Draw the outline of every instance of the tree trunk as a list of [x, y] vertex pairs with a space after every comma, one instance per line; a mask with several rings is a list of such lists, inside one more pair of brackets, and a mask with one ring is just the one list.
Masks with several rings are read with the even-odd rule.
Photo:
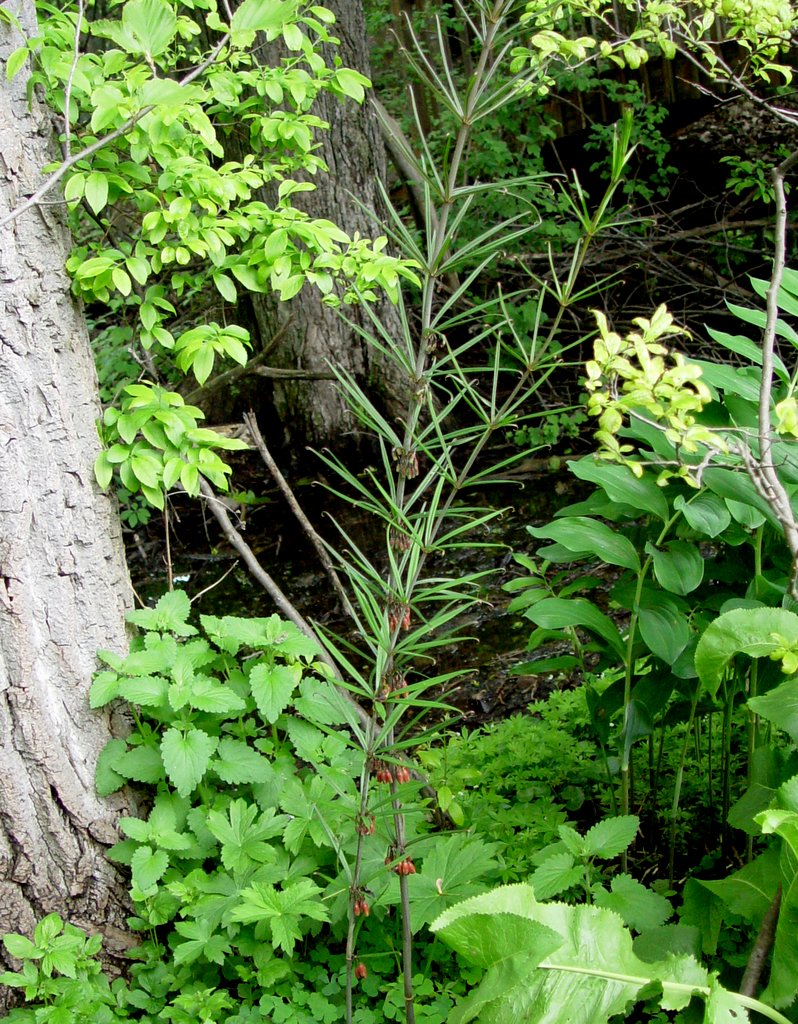
[[[317, 292], [307, 285], [296, 299], [283, 304], [271, 295], [252, 295], [258, 331], [265, 345], [280, 330], [280, 343], [268, 363], [281, 367], [319, 372], [328, 370], [328, 362], [345, 369], [367, 388], [370, 398], [390, 414], [401, 410], [403, 385], [396, 373], [335, 311], [323, 305]], [[386, 180], [385, 151], [377, 119], [367, 101], [359, 107], [352, 101], [342, 102], [322, 91], [312, 111], [331, 125], [329, 131], [319, 133], [320, 155], [329, 167], [329, 174], [318, 173], [313, 180], [317, 190], [296, 196], [296, 203], [313, 216], [330, 219], [351, 236], [374, 237], [381, 232], [377, 223], [359, 207], [353, 196], [368, 210], [381, 214], [383, 207], [376, 180]], [[282, 380], [273, 384], [273, 403], [282, 425], [285, 440], [296, 447], [337, 442], [356, 425], [333, 381]], [[370, 75], [368, 51], [362, 3], [351, 0], [325, 0], [325, 5], [337, 15], [333, 33], [342, 43], [335, 51], [344, 65]], [[377, 304], [382, 322], [388, 324], [392, 336], [398, 337], [400, 319], [388, 300], [384, 299]], [[343, 311], [351, 321], [368, 327], [369, 316], [352, 306]]]
[[[127, 650], [124, 614], [132, 598], [118, 519], [111, 501], [97, 490], [93, 474], [99, 407], [95, 372], [83, 316], [71, 297], [64, 264], [69, 244], [60, 206], [53, 198], [0, 230], [0, 513], [3, 525], [0, 542], [0, 931], [30, 932], [37, 917], [56, 910], [76, 924], [104, 931], [112, 948], [125, 923], [125, 888], [103, 853], [117, 838], [115, 824], [123, 800], [100, 800], [93, 785], [96, 757], [110, 736], [109, 718], [89, 710], [88, 692], [98, 649]], [[41, 181], [40, 168], [54, 158], [47, 112], [26, 97], [28, 71], [24, 68], [10, 83], [0, 78], [0, 216], [17, 206]], [[0, 65], [23, 42], [13, 27], [0, 18]], [[37, 35], [33, 0], [23, 0], [20, 20], [28, 36]]]

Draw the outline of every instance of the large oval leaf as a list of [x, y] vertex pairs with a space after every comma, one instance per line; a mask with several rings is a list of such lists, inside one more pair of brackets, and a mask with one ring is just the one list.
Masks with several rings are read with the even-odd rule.
[[588, 552], [606, 563], [620, 566], [636, 572], [641, 568], [636, 550], [630, 541], [605, 524], [592, 518], [579, 516], [556, 520], [542, 527], [528, 527], [529, 533], [536, 537], [554, 540], [575, 553]]
[[622, 658], [625, 654], [624, 641], [611, 619], [603, 613], [591, 602], [583, 598], [564, 599], [560, 598], [550, 598], [540, 602], [525, 613], [526, 617], [545, 629], [558, 629], [575, 626], [584, 628], [603, 638]]
[[717, 495], [709, 491], [701, 491], [688, 501], [680, 494], [674, 499], [674, 508], [681, 510], [685, 519], [692, 529], [711, 538], [716, 537], [727, 528], [731, 520], [731, 515], [725, 502]]
[[655, 578], [664, 589], [674, 594], [685, 595], [696, 589], [703, 579], [704, 563], [696, 544], [678, 540], [667, 543], [663, 550], [647, 543], [646, 552], [652, 556]]
[[638, 614], [638, 625], [641, 636], [649, 650], [668, 665], [672, 665], [682, 653], [690, 639], [690, 628], [686, 617], [680, 612], [675, 603], [660, 593], [655, 601], [652, 594], [645, 605], [641, 605]]
[[702, 687], [714, 697], [724, 674], [737, 654], [744, 654], [752, 658], [766, 657], [785, 643], [789, 645], [798, 644], [798, 615], [786, 609], [761, 607], [757, 608], [734, 609], [721, 615], [710, 624], [702, 635], [696, 649], [695, 664]]
[[638, 479], [626, 466], [612, 464], [607, 462], [587, 458], [577, 461], [569, 462], [570, 471], [579, 478], [598, 484], [613, 502], [623, 503], [639, 509], [641, 513], [650, 513], [665, 522], [669, 515], [668, 503], [662, 491], [651, 476], [644, 475]]

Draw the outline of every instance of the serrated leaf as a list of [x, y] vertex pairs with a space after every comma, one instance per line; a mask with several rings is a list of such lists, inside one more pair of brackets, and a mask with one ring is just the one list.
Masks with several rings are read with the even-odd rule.
[[203, 778], [218, 741], [200, 729], [192, 729], [185, 733], [175, 728], [170, 728], [164, 734], [161, 741], [161, 754], [167, 776], [180, 795], [186, 797], [192, 792]]
[[[448, 910], [431, 925], [431, 930], [468, 960], [488, 969], [485, 980], [448, 1015], [448, 1024], [461, 1024], [479, 1018], [500, 1024], [522, 1020], [528, 1024], [563, 1021], [573, 1024], [605, 1024], [612, 1015], [623, 1014], [644, 988], [657, 983], [662, 986], [661, 1006], [667, 1010], [683, 1009], [689, 1002], [694, 988], [708, 985], [708, 973], [689, 956], [678, 956], [654, 964], [642, 962], [633, 952], [631, 936], [617, 915], [602, 908], [538, 902], [528, 885], [511, 885], [471, 899]], [[525, 928], [525, 920], [542, 928]], [[510, 973], [511, 984], [500, 983]]]
[[209, 811], [206, 822], [207, 828], [222, 845], [221, 854], [223, 865], [230, 871], [243, 872], [256, 865], [272, 862], [276, 856], [276, 850], [269, 841], [281, 835], [289, 819], [286, 815], [276, 815], [272, 807], [260, 814], [257, 805], [239, 799], [231, 802], [225, 813]]
[[137, 782], [154, 784], [164, 778], [164, 768], [162, 759], [158, 748], [149, 744], [133, 747], [121, 756], [115, 766], [115, 770], [126, 778]]
[[316, 921], [329, 921], [329, 913], [321, 898], [321, 890], [309, 879], [304, 878], [279, 892], [273, 885], [256, 884], [240, 892], [242, 903], [232, 911], [231, 919], [245, 923], [267, 921], [271, 929], [273, 949], [281, 948], [288, 956], [292, 955], [296, 941], [302, 937], [301, 919], [306, 917]]
[[144, 892], [153, 888], [162, 877], [170, 863], [167, 853], [161, 850], [153, 851], [151, 847], [145, 845], [136, 850], [131, 860], [132, 878], [134, 886]]
[[584, 881], [584, 869], [580, 866], [575, 864], [573, 855], [565, 849], [563, 852], [550, 854], [543, 863], [537, 867], [530, 877], [529, 882], [534, 890], [536, 898], [542, 900], [549, 899], [575, 886]]
[[108, 741], [98, 757], [95, 772], [95, 785], [97, 792], [100, 796], [106, 796], [120, 789], [127, 782], [126, 778], [117, 771], [116, 766], [119, 759], [127, 750], [127, 744], [125, 740], [117, 738]]
[[252, 668], [249, 679], [252, 695], [263, 718], [273, 725], [288, 705], [294, 692], [300, 681], [302, 673], [301, 667], [297, 665], [270, 665], [266, 663], [260, 663]]
[[271, 766], [268, 760], [245, 742], [229, 738], [221, 738], [215, 756], [210, 765], [211, 769], [228, 785], [257, 784], [267, 781], [271, 772]]
[[629, 848], [637, 833], [639, 826], [639, 819], [633, 815], [604, 818], [588, 830], [584, 837], [584, 855], [590, 857], [598, 857], [604, 859], [613, 859]]
[[190, 613], [191, 604], [187, 594], [179, 589], [165, 594], [158, 601], [154, 608], [137, 609], [128, 613], [126, 619], [144, 629], [174, 633], [179, 636], [188, 636], [196, 634], [197, 630], [192, 626], [188, 625], [187, 620]]
[[600, 888], [594, 895], [594, 904], [614, 911], [620, 915], [627, 926], [637, 931], [657, 928], [665, 923], [672, 914], [673, 909], [668, 899], [646, 887], [629, 875], [621, 873], [612, 877], [610, 891]]

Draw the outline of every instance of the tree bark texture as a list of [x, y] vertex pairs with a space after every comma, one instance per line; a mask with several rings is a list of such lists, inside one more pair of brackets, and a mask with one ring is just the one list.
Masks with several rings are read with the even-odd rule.
[[[123, 799], [104, 800], [95, 795], [94, 776], [96, 757], [110, 736], [109, 719], [89, 709], [88, 692], [98, 649], [127, 650], [124, 614], [132, 601], [117, 512], [93, 481], [93, 461], [98, 449], [96, 423], [99, 413], [96, 377], [83, 316], [72, 298], [64, 264], [69, 242], [56, 192], [48, 202], [26, 213], [0, 231], [0, 642], [0, 931], [30, 932], [37, 917], [56, 910], [74, 923], [104, 931], [112, 947], [124, 927], [125, 889], [103, 852], [117, 839], [115, 824]], [[0, 216], [15, 207], [41, 183], [40, 169], [54, 158], [48, 113], [26, 97], [27, 68], [7, 83], [4, 59], [23, 42], [14, 28], [0, 19]], [[28, 34], [36, 35], [33, 0], [18, 0], [10, 6]]]
[[[392, 363], [388, 364], [339, 314], [322, 304], [320, 294], [307, 285], [295, 299], [283, 304], [271, 295], [253, 295], [255, 318], [263, 345], [280, 330], [280, 342], [268, 362], [275, 366], [319, 372], [327, 370], [329, 364], [346, 369], [364, 386], [372, 399], [389, 414], [401, 412], [404, 385]], [[367, 101], [360, 106], [350, 100], [342, 102], [324, 91], [317, 99], [313, 112], [330, 124], [329, 131], [319, 133], [320, 155], [329, 168], [329, 174], [319, 173], [312, 179], [317, 190], [296, 196], [296, 203], [314, 217], [331, 219], [351, 236], [374, 237], [380, 233], [379, 224], [360, 208], [354, 198], [379, 217], [384, 209], [376, 180], [386, 181], [385, 149], [376, 116]], [[289, 446], [322, 445], [336, 441], [357, 427], [334, 381], [288, 380], [273, 383], [273, 402]], [[335, 51], [344, 65], [370, 76], [369, 59], [362, 2], [350, 0], [325, 0], [325, 5], [337, 16], [332, 31], [341, 41]], [[399, 317], [389, 301], [383, 298], [376, 304], [381, 318], [395, 338], [399, 336]], [[343, 309], [347, 318], [367, 328], [371, 324], [367, 315], [354, 306]]]

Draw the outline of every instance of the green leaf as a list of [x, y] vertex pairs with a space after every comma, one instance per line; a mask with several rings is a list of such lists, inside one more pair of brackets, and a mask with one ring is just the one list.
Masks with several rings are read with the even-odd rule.
[[207, 769], [211, 756], [217, 747], [217, 739], [198, 729], [192, 729], [185, 733], [175, 728], [170, 728], [165, 732], [161, 741], [161, 754], [167, 776], [182, 797], [188, 797], [202, 779]]
[[240, 799], [231, 802], [225, 814], [211, 810], [207, 817], [207, 828], [222, 845], [221, 855], [224, 866], [230, 871], [243, 872], [256, 865], [270, 862], [276, 858], [276, 850], [268, 841], [281, 835], [290, 819], [286, 815], [275, 815], [274, 809], [270, 808], [259, 816], [259, 807]]
[[792, 646], [798, 646], [798, 615], [784, 608], [756, 608], [734, 609], [719, 616], [706, 629], [699, 640], [695, 655], [695, 665], [702, 685], [714, 698], [724, 674], [737, 654], [745, 654], [752, 658], [767, 657], [786, 643]]
[[84, 195], [91, 208], [95, 214], [99, 214], [106, 205], [108, 200], [108, 176], [104, 173], [95, 171], [88, 175], [85, 184]]
[[131, 860], [132, 878], [134, 886], [143, 892], [146, 892], [154, 887], [164, 874], [169, 864], [168, 854], [164, 850], [153, 851], [151, 847], [145, 845], [136, 850]]
[[297, 5], [296, 0], [244, 0], [234, 12], [231, 25], [234, 45], [246, 45], [250, 41], [246, 34], [261, 31], [269, 33], [272, 37], [283, 30], [283, 28], [295, 14]]
[[154, 608], [139, 609], [128, 613], [126, 619], [144, 629], [162, 632], [170, 632], [180, 636], [189, 636], [198, 633], [195, 628], [187, 624], [187, 620], [190, 613], [191, 604], [187, 594], [182, 591], [176, 590], [165, 594], [161, 597]]
[[362, 103], [365, 97], [365, 88], [368, 88], [371, 84], [367, 78], [358, 72], [347, 68], [339, 68], [335, 74], [335, 80], [338, 85], [345, 94], [359, 103]]
[[653, 559], [654, 573], [658, 582], [665, 590], [678, 595], [686, 595], [698, 587], [703, 578], [704, 562], [696, 544], [685, 541], [675, 540], [667, 543], [663, 550], [647, 542], [645, 550]]
[[142, 783], [155, 784], [164, 778], [164, 767], [160, 752], [158, 748], [149, 744], [143, 744], [132, 748], [120, 756], [114, 767], [116, 771], [127, 779]]
[[611, 619], [600, 611], [593, 603], [583, 598], [546, 598], [525, 612], [525, 616], [542, 628], [555, 630], [571, 626], [583, 627], [605, 640], [621, 658], [625, 658], [625, 645], [623, 639]]
[[742, 868], [721, 880], [697, 880], [699, 884], [720, 899], [731, 912], [742, 917], [750, 924], [758, 929], [772, 901], [779, 883], [779, 850], [775, 847], [771, 847]]
[[727, 528], [731, 520], [731, 515], [725, 502], [717, 495], [707, 490], [703, 490], [688, 501], [681, 495], [677, 495], [673, 503], [675, 509], [681, 511], [685, 519], [692, 529], [711, 538], [718, 536]]
[[535, 537], [550, 539], [561, 544], [580, 557], [584, 557], [587, 552], [605, 563], [621, 566], [636, 572], [641, 568], [636, 550], [630, 541], [605, 524], [587, 517], [560, 518], [542, 527], [528, 527], [528, 532]]
[[41, 957], [42, 952], [31, 940], [24, 936], [14, 933], [7, 933], [1, 938], [6, 949], [11, 956], [21, 960], [30, 959], [36, 959]]
[[694, 988], [708, 985], [708, 973], [690, 957], [681, 956], [653, 964], [643, 962], [633, 953], [631, 937], [616, 914], [599, 907], [537, 902], [530, 886], [513, 884], [458, 904], [432, 923], [431, 930], [466, 959], [488, 969], [485, 980], [448, 1015], [448, 1024], [461, 1024], [479, 1018], [493, 1024], [567, 1022], [571, 1024], [605, 1024], [612, 1015], [625, 1014], [629, 1004], [652, 982], [662, 985], [661, 1005], [667, 1010], [683, 1009], [689, 1002]]
[[128, 780], [115, 769], [119, 759], [127, 750], [126, 740], [117, 738], [108, 741], [98, 757], [95, 772], [95, 784], [97, 792], [100, 796], [107, 796], [121, 788]]
[[301, 679], [302, 671], [300, 665], [270, 665], [266, 663], [259, 663], [252, 668], [249, 679], [252, 695], [263, 718], [272, 725], [289, 704], [292, 696]]
[[165, 0], [127, 0], [122, 10], [122, 21], [118, 22], [105, 20], [95, 21], [92, 26], [92, 31], [96, 34], [112, 40], [121, 48], [130, 54], [145, 54], [151, 57], [158, 56], [168, 48], [177, 33], [177, 18], [173, 10]]
[[220, 741], [210, 767], [227, 785], [256, 784], [266, 782], [270, 776], [271, 768], [269, 760], [243, 741], [224, 737]]
[[6, 62], [6, 80], [11, 82], [25, 64], [29, 55], [30, 51], [26, 45], [13, 51], [8, 58]]
[[618, 856], [628, 848], [634, 840], [639, 828], [639, 819], [633, 815], [622, 816], [605, 818], [589, 829], [584, 838], [584, 855], [588, 857], [598, 857], [604, 859], [612, 859]]
[[669, 518], [668, 502], [654, 480], [646, 474], [638, 479], [626, 466], [616, 465], [590, 457], [577, 461], [568, 462], [570, 471], [580, 479], [587, 480], [597, 484], [604, 489], [611, 501], [632, 506], [640, 511], [650, 513], [664, 522]]
[[622, 917], [627, 926], [637, 931], [657, 928], [665, 923], [672, 914], [673, 909], [668, 899], [646, 887], [627, 874], [613, 875], [610, 892], [600, 887], [594, 894], [595, 905], [615, 911]]
[[790, 679], [783, 682], [777, 687], [766, 694], [749, 699], [748, 705], [757, 715], [771, 722], [788, 734], [794, 743], [798, 745], [798, 679]]
[[584, 881], [584, 870], [582, 866], [575, 864], [573, 854], [565, 850], [561, 852], [549, 854], [543, 863], [538, 866], [529, 878], [529, 882], [533, 889], [537, 899], [546, 900], [576, 886]]
[[292, 955], [296, 941], [302, 937], [301, 920], [306, 917], [318, 921], [329, 921], [328, 910], [321, 900], [321, 891], [309, 878], [302, 878], [297, 882], [279, 892], [273, 885], [255, 884], [241, 892], [241, 904], [232, 911], [231, 920], [246, 923], [267, 921], [271, 929], [273, 949], [281, 948], [288, 956]]
[[231, 304], [235, 304], [237, 300], [237, 291], [234, 283], [230, 277], [226, 274], [220, 273], [214, 273], [212, 278], [217, 289], [225, 300]]
[[[441, 838], [424, 858], [422, 868], [413, 880], [411, 911], [412, 932], [416, 933], [446, 909], [467, 897], [484, 891], [487, 887], [487, 880], [497, 877], [499, 865], [493, 856], [499, 844], [488, 844], [477, 838], [462, 833]], [[397, 885], [395, 899], [399, 899]]]
[[642, 638], [649, 650], [668, 665], [673, 665], [686, 647], [691, 637], [691, 631], [686, 617], [671, 600], [662, 594], [656, 595], [646, 593], [638, 612], [638, 627]]

